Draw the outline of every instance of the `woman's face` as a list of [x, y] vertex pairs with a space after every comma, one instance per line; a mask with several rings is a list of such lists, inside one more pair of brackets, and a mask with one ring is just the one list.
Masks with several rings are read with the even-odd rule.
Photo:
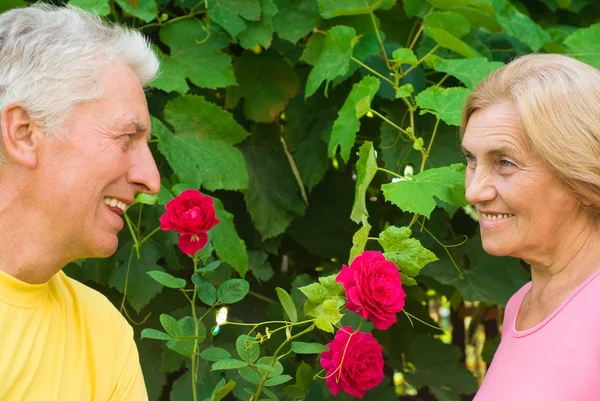
[[466, 199], [476, 208], [479, 218], [483, 247], [491, 255], [518, 257], [527, 260], [537, 260], [551, 254], [585, 213], [579, 202], [562, 186], [546, 166], [529, 149], [522, 133], [515, 108], [510, 102], [504, 102], [476, 111], [469, 120], [462, 143], [468, 166], [466, 174]]

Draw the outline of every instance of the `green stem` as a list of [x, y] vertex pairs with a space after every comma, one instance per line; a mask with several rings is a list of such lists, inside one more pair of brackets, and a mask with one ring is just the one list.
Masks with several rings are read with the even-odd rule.
[[130, 219], [126, 213], [123, 214], [123, 215], [130, 232], [132, 237], [134, 241], [134, 248], [135, 248], [138, 259], [140, 258], [139, 247], [139, 242], [137, 234]]
[[[272, 358], [271, 367], [274, 367], [275, 363], [278, 361], [278, 357], [280, 353], [286, 345], [295, 339], [311, 331], [316, 327], [313, 323], [311, 326], [299, 333], [285, 340], [278, 348], [275, 352]], [[255, 394], [252, 400], [259, 400], [259, 398], [265, 383], [270, 373], [271, 372], [266, 372], [264, 376], [262, 377]]]
[[[197, 388], [197, 380], [198, 358], [198, 354], [197, 350], [198, 346], [199, 322], [196, 315], [196, 311], [195, 302], [197, 295], [197, 291], [198, 287], [194, 285], [194, 290], [191, 302], [191, 306], [195, 329], [195, 337], [193, 346], [192, 359], [192, 392], [194, 401], [198, 401]], [[197, 258], [193, 256], [194, 267], [194, 271], [196, 270], [198, 262]]]
[[381, 114], [376, 111], [372, 109], [370, 109], [371, 112], [375, 115], [376, 115], [384, 121], [401, 132], [410, 137], [410, 135], [403, 129], [391, 121]]
[[436, 45], [423, 57], [419, 60], [418, 60], [416, 64], [412, 66], [407, 70], [402, 73], [403, 78], [405, 76], [411, 71], [418, 66], [429, 56], [437, 50], [438, 50], [440, 46], [438, 45]]
[[409, 46], [409, 49], [413, 49], [413, 48], [415, 45], [423, 30], [424, 24], [421, 24], [420, 28], [419, 26], [419, 29], [415, 35], [415, 36]]
[[412, 324], [412, 322], [411, 318], [416, 320], [422, 323], [427, 326], [438, 330], [443, 331], [441, 328], [430, 324], [424, 321], [409, 313], [405, 310], [402, 311], [407, 315], [407, 316], [411, 322], [411, 326]]
[[423, 153], [422, 157], [422, 161], [420, 169], [421, 173], [424, 170], [425, 164], [430, 154], [431, 149], [436, 135], [440, 120], [441, 119], [437, 119], [434, 128], [431, 138], [426, 151]]
[[392, 70], [390, 62], [387, 56], [387, 55], [384, 44], [381, 37], [379, 33], [379, 29], [373, 12], [370, 12], [371, 20], [379, 43], [385, 60], [386, 66], [388, 70]]
[[[399, 178], [404, 178], [404, 177], [398, 174], [384, 168], [378, 167], [377, 166], [377, 170], [382, 171]], [[369, 239], [371, 239], [370, 237]]]
[[206, 10], [201, 10], [203, 11], [195, 12], [181, 16], [171, 19], [165, 22], [150, 23], [142, 26], [138, 30], [142, 30], [146, 28], [155, 26], [159, 26], [161, 27], [180, 20], [192, 18], [198, 15], [206, 13]]
[[438, 86], [439, 87], [449, 76], [449, 74], [447, 74], [434, 86]]
[[151, 233], [146, 236], [140, 241], [139, 246], [143, 245], [145, 242], [157, 232], [160, 230], [160, 226], [156, 228], [151, 232]]
[[276, 301], [261, 294], [251, 291], [249, 291], [248, 294], [256, 298], [271, 304], [279, 305], [280, 304]]
[[[462, 279], [460, 280], [464, 279], [463, 273], [462, 272], [456, 263], [454, 259], [448, 250], [448, 247], [443, 244], [428, 230], [423, 226], [422, 225], [422, 229], [426, 231], [439, 245], [443, 247], [443, 248], [447, 254], [451, 261], [451, 262], [457, 270], [460, 278]], [[453, 245], [449, 247], [453, 247], [456, 245]]]
[[352, 62], [353, 61], [373, 74], [377, 76], [383, 80], [389, 83], [394, 89], [398, 89], [394, 82], [380, 73], [373, 69], [354, 57], [351, 57]]

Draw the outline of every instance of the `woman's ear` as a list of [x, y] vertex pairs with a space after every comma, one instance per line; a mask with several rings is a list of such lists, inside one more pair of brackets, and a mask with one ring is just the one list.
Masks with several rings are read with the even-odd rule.
[[10, 103], [2, 111], [0, 118], [0, 126], [4, 149], [7, 157], [11, 159], [16, 163], [28, 168], [36, 168], [38, 160], [38, 151], [45, 139], [45, 135], [40, 129], [35, 122], [33, 122], [26, 111], [21, 104], [15, 103]]

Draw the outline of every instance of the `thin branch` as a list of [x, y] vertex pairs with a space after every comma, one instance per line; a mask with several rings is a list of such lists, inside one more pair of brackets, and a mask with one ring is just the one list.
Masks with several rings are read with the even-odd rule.
[[354, 57], [351, 57], [352, 62], [353, 61], [373, 74], [377, 76], [383, 80], [389, 83], [394, 89], [398, 89], [394, 82], [380, 73], [373, 69]]

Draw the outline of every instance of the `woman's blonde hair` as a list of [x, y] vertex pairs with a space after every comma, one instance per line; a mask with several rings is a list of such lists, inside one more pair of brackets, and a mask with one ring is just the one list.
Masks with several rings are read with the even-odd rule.
[[565, 186], [582, 204], [587, 205], [595, 218], [600, 218], [600, 71], [586, 64], [566, 56], [555, 54], [533, 54], [520, 57], [494, 72], [476, 88], [467, 101], [463, 113], [461, 125], [461, 138], [463, 135], [469, 119], [475, 111], [506, 101], [511, 102], [516, 110], [526, 142], [540, 159], [556, 176], [561, 184]]

